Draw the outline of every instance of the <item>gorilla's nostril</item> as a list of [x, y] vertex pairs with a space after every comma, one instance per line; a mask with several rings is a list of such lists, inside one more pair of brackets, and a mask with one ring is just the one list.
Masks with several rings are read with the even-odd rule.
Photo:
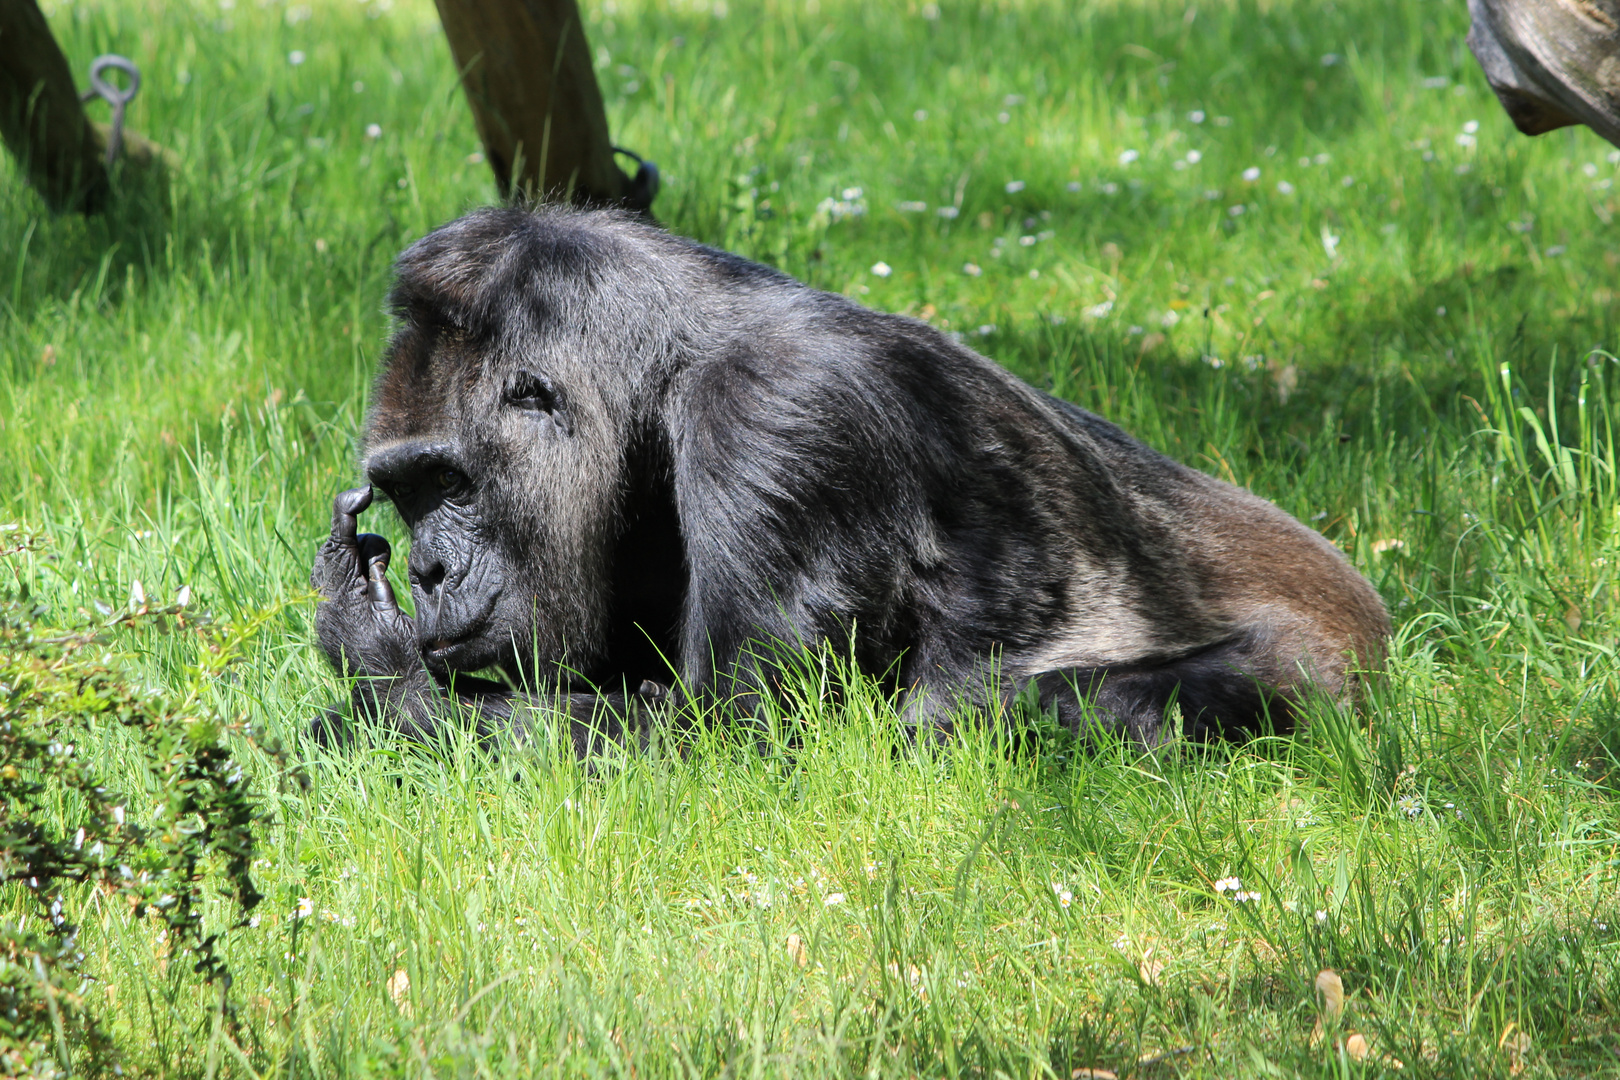
[[446, 575], [445, 567], [442, 562], [435, 561], [412, 576], [425, 593], [434, 594], [442, 584]]

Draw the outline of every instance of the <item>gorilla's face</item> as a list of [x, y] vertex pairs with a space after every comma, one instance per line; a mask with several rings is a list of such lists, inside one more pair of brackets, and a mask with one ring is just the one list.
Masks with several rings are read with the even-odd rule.
[[412, 535], [408, 566], [421, 654], [430, 669], [443, 673], [497, 666], [528, 679], [549, 680], [589, 671], [602, 650], [619, 460], [618, 442], [602, 430], [607, 413], [578, 369], [569, 384], [534, 352], [518, 361], [502, 360], [513, 352], [497, 342], [444, 338], [432, 342], [407, 334], [397, 342], [390, 374], [378, 388], [378, 405], [369, 424], [364, 467], [372, 484], [392, 502]]
[[370, 480], [394, 505], [412, 537], [407, 572], [416, 609], [416, 626], [423, 655], [430, 668], [442, 671], [467, 670], [493, 665], [511, 665], [520, 647], [532, 641], [531, 614], [515, 601], [520, 592], [513, 569], [498, 547], [490, 544], [479, 524], [487, 517], [479, 502], [487, 496], [487, 477], [475, 478], [476, 469], [459, 443], [421, 440], [391, 443], [367, 456], [366, 469]]

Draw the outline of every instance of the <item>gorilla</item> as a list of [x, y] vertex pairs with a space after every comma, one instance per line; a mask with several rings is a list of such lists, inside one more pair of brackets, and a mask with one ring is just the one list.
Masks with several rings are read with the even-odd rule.
[[[1108, 727], [1151, 747], [1179, 734], [1197, 738], [1287, 729], [1307, 694], [1350, 699], [1360, 666], [1378, 663], [1390, 625], [1379, 595], [1331, 543], [1263, 499], [1164, 457], [1096, 415], [1042, 393], [925, 323], [869, 310], [737, 256], [697, 244], [618, 212], [480, 209], [429, 234], [399, 256], [391, 302], [398, 323], [377, 379], [361, 449], [368, 485], [337, 495], [331, 532], [314, 565], [319, 643], [339, 673], [354, 678], [353, 716], [422, 737], [458, 708], [471, 709], [484, 731], [538, 725], [560, 704], [583, 754], [592, 731], [675, 708], [752, 716], [798, 650], [832, 644], [897, 694], [914, 735], [944, 737], [962, 708], [996, 709], [1029, 694], [1073, 728]], [[402, 614], [388, 580], [389, 544], [357, 530], [357, 517], [380, 492], [411, 534], [408, 568], [415, 618]], [[348, 727], [333, 713], [316, 723], [319, 738], [342, 738]]]

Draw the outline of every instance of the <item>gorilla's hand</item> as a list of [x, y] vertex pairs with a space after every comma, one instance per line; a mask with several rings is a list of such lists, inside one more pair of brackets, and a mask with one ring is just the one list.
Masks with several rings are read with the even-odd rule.
[[311, 575], [312, 584], [322, 597], [315, 616], [318, 641], [336, 670], [344, 676], [391, 677], [414, 674], [424, 669], [412, 620], [401, 613], [386, 574], [392, 548], [382, 536], [357, 533], [357, 515], [372, 503], [372, 488], [368, 485], [342, 492], [335, 498], [331, 534], [318, 552]]

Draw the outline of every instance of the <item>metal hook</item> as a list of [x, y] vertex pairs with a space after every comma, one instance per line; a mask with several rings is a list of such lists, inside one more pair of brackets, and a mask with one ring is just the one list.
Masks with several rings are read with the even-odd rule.
[[[134, 99], [140, 87], [141, 76], [133, 60], [114, 54], [106, 54], [97, 57], [91, 62], [89, 76], [92, 89], [84, 94], [80, 100], [88, 100], [93, 96], [99, 96], [108, 102], [112, 110], [112, 116], [108, 139], [105, 164], [110, 170], [121, 148], [126, 106]], [[107, 68], [119, 70], [129, 76], [130, 84], [127, 91], [120, 89], [100, 74]]]
[[660, 188], [660, 174], [656, 164], [627, 149], [613, 146], [612, 151], [630, 158], [636, 162], [638, 167], [632, 183], [630, 192], [626, 199], [626, 203], [631, 209], [642, 211], [649, 209]]

